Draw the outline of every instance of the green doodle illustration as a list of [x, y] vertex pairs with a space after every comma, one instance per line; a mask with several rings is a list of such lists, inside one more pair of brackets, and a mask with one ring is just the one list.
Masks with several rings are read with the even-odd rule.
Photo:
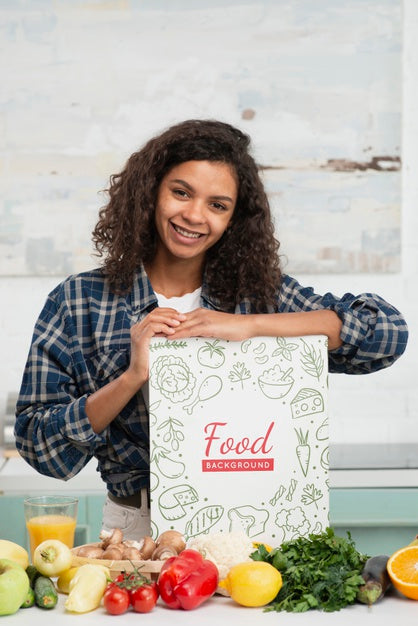
[[157, 489], [159, 485], [160, 479], [159, 481], [159, 476], [154, 472], [150, 471], [150, 490], [151, 492]]
[[150, 524], [151, 528], [150, 535], [154, 541], [157, 539], [160, 533], [158, 527], [155, 522], [151, 521]]
[[264, 509], [257, 509], [256, 507], [249, 505], [245, 505], [230, 509], [228, 512], [228, 517], [230, 521], [229, 530], [231, 532], [240, 532], [244, 531], [250, 538], [261, 534], [265, 531], [265, 527], [269, 517], [268, 511]]
[[323, 469], [328, 470], [329, 466], [329, 448], [327, 445], [322, 452], [320, 462]]
[[191, 397], [195, 388], [196, 380], [189, 367], [181, 357], [176, 357], [169, 355], [158, 357], [151, 369], [150, 377], [153, 387], [160, 390], [162, 395], [174, 403], [179, 403]]
[[324, 411], [324, 403], [322, 395], [317, 390], [310, 388], [302, 388], [293, 399], [290, 404], [291, 408], [292, 418], [295, 419], [306, 416], [322, 412]]
[[323, 356], [320, 351], [317, 351], [314, 345], [308, 343], [303, 339], [301, 339], [303, 347], [303, 351], [301, 354], [301, 364], [304, 371], [309, 375], [318, 379], [318, 381], [323, 372], [324, 368], [324, 360]]
[[220, 505], [208, 505], [195, 513], [191, 519], [187, 522], [184, 533], [187, 539], [201, 534], [205, 534], [217, 523], [221, 520], [225, 509]]
[[242, 353], [246, 354], [247, 353], [249, 348], [252, 343], [252, 341], [251, 339], [247, 339], [241, 343], [241, 349]]
[[316, 432], [316, 439], [319, 441], [324, 441], [328, 439], [329, 438], [328, 425], [328, 418], [325, 418], [321, 425], [318, 428]]
[[161, 341], [157, 343], [153, 342], [149, 348], [151, 352], [162, 349], [183, 349], [187, 347], [187, 341], [182, 341], [170, 340], [166, 339], [168, 340]]
[[245, 366], [245, 362], [238, 362], [233, 365], [232, 371], [231, 369], [228, 377], [231, 382], [236, 383], [240, 383], [242, 390], [244, 387], [243, 382], [251, 378], [251, 374], [249, 370]]
[[156, 412], [161, 403], [161, 400], [160, 400], [153, 402], [149, 407], [149, 422], [151, 427], [155, 426], [157, 422], [157, 417]]
[[292, 352], [296, 350], [298, 346], [296, 343], [288, 342], [285, 338], [281, 337], [276, 337], [276, 341], [279, 347], [274, 350], [272, 356], [277, 357], [283, 357], [285, 360], [290, 361], [292, 360]]
[[286, 500], [290, 502], [292, 501], [295, 493], [298, 482], [297, 480], [292, 478], [290, 481], [290, 483], [286, 497]]
[[155, 467], [159, 473], [168, 478], [173, 479], [181, 477], [185, 470], [185, 466], [183, 462], [175, 460], [170, 457], [170, 451], [163, 447], [159, 446], [152, 442], [151, 462]]
[[301, 428], [299, 429], [294, 429], [296, 433], [298, 441], [298, 444], [296, 448], [296, 453], [299, 464], [305, 477], [306, 477], [309, 469], [311, 450], [308, 440], [309, 431], [303, 432]]
[[180, 442], [184, 441], [184, 434], [181, 429], [185, 426], [180, 420], [173, 418], [169, 417], [160, 424], [157, 429], [159, 431], [166, 431], [163, 436], [163, 443], [169, 443], [173, 451], [178, 451], [180, 444]]
[[162, 492], [159, 497], [158, 501], [158, 505], [161, 515], [167, 520], [177, 520], [183, 518], [187, 512], [187, 507], [197, 502], [199, 498], [196, 490], [188, 484], [179, 484], [181, 485], [176, 485]]
[[323, 529], [323, 525], [321, 522], [317, 521], [314, 527], [311, 532], [313, 533], [311, 534], [319, 534], [323, 532], [324, 528]]
[[183, 405], [183, 409], [190, 415], [198, 404], [206, 401], [214, 397], [220, 393], [222, 388], [222, 379], [218, 376], [212, 375], [204, 379], [199, 388], [197, 395], [193, 401], [187, 405]]
[[265, 352], [266, 348], [266, 344], [265, 342], [261, 342], [253, 349], [253, 353], [257, 355], [258, 356], [262, 355]]
[[289, 509], [282, 509], [276, 514], [275, 521], [276, 526], [282, 531], [282, 536], [279, 540], [279, 544], [286, 540], [295, 536], [296, 535], [307, 536], [310, 531], [311, 525], [310, 521], [307, 518], [303, 509], [299, 506]]
[[289, 393], [294, 383], [294, 379], [292, 375], [293, 368], [288, 368], [286, 371], [281, 369], [280, 365], [277, 364], [273, 367], [264, 371], [258, 378], [258, 383], [261, 390], [266, 397], [273, 399], [280, 399]]
[[205, 341], [205, 344], [198, 349], [197, 357], [198, 361], [202, 366], [211, 368], [215, 369], [220, 367], [224, 364], [225, 360], [225, 347], [219, 345], [219, 339], [216, 339], [214, 342]]
[[281, 484], [275, 493], [273, 497], [269, 500], [269, 504], [273, 507], [275, 507], [280, 499], [284, 494], [286, 492], [286, 488], [285, 486]]
[[314, 484], [312, 483], [305, 486], [303, 490], [303, 494], [301, 498], [301, 502], [308, 507], [311, 504], [315, 504], [317, 510], [318, 508], [317, 502], [324, 496], [321, 490], [316, 488]]

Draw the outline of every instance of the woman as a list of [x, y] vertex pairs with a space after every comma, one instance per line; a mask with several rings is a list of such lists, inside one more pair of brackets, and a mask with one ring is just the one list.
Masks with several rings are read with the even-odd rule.
[[148, 348], [151, 337], [162, 336], [174, 339], [195, 336], [240, 340], [255, 336], [290, 336], [320, 334], [328, 336], [329, 372], [370, 373], [390, 365], [405, 351], [408, 330], [400, 312], [376, 295], [319, 296], [280, 271], [278, 251], [268, 200], [249, 149], [250, 139], [238, 129], [218, 121], [190, 120], [169, 128], [131, 156], [122, 172], [110, 178], [109, 202], [102, 210], [92, 235], [97, 251], [105, 259], [101, 268], [68, 278], [51, 292], [36, 325], [17, 406], [15, 434], [18, 451], [38, 472], [66, 480], [77, 474], [94, 455], [98, 461], [98, 467], [108, 491], [103, 520], [104, 528], [122, 527], [125, 538], [138, 538], [149, 533], [149, 507], [148, 502], [149, 450], [146, 382], [148, 378]]

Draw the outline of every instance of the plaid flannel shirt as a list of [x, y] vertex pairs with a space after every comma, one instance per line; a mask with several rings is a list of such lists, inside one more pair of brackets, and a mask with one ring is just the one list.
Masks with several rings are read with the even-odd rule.
[[[23, 458], [40, 473], [66, 480], [77, 474], [93, 456], [98, 460], [98, 469], [109, 491], [116, 496], [131, 495], [147, 484], [149, 477], [149, 451], [148, 412], [141, 392], [137, 393], [105, 430], [97, 435], [91, 428], [85, 409], [86, 397], [120, 375], [128, 366], [130, 355], [130, 327], [159, 304], [145, 272], [142, 268], [138, 273], [131, 292], [123, 297], [112, 293], [100, 270], [96, 270], [69, 277], [50, 293], [36, 324], [17, 404], [15, 430], [16, 445]], [[285, 275], [278, 296], [278, 312], [293, 312], [327, 308], [334, 310], [342, 320], [341, 347], [329, 353], [329, 371], [356, 374], [373, 372], [390, 365], [402, 354], [406, 346], [408, 331], [403, 317], [396, 309], [374, 294], [350, 295], [337, 298], [331, 294], [319, 295]], [[218, 310], [219, 304], [209, 297], [205, 283], [202, 288], [201, 307]], [[234, 311], [239, 314], [252, 313], [251, 305], [244, 301]]]

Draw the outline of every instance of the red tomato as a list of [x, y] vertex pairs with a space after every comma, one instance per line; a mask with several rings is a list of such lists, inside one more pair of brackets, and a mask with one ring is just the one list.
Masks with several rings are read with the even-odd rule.
[[103, 598], [104, 606], [108, 613], [114, 615], [118, 615], [126, 612], [128, 608], [130, 603], [130, 599], [129, 594], [127, 590], [118, 586], [112, 583], [106, 588]]
[[143, 613], [147, 613], [151, 611], [154, 607], [158, 599], [159, 594], [157, 585], [153, 583], [142, 585], [130, 590], [130, 600], [132, 605], [135, 612]]

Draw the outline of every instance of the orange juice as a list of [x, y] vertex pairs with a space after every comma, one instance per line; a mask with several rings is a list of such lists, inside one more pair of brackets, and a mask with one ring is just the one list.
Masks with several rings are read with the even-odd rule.
[[64, 515], [53, 514], [49, 515], [42, 515], [33, 517], [26, 522], [30, 543], [30, 548], [32, 555], [39, 544], [45, 540], [50, 539], [58, 539], [71, 548], [73, 547], [76, 522], [74, 518]]

